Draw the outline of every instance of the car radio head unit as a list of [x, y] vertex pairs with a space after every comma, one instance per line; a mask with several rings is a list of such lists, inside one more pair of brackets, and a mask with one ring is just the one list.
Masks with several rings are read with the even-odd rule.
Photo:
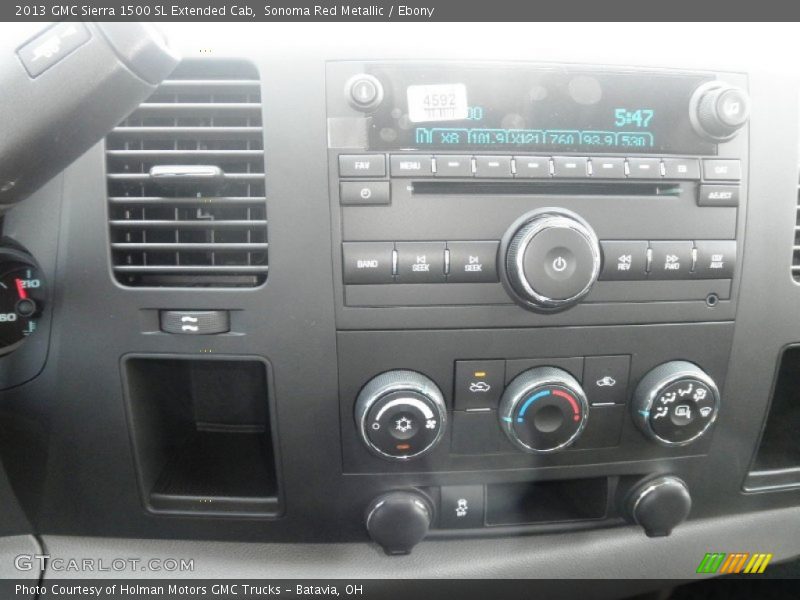
[[[535, 68], [520, 66], [393, 66], [375, 65], [365, 71], [380, 86], [383, 97], [373, 114], [369, 135], [369, 148], [377, 150], [431, 150], [474, 151], [513, 150], [527, 152], [562, 152], [680, 154], [716, 154], [716, 144], [700, 135], [692, 124], [689, 107], [696, 90], [714, 79], [702, 74], [648, 73], [580, 70], [568, 68]], [[369, 93], [362, 85], [361, 93]]]

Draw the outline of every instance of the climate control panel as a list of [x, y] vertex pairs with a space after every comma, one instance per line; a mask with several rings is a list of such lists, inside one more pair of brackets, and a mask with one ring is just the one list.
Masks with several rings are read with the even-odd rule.
[[443, 439], [450, 437], [449, 454], [471, 456], [513, 454], [548, 455], [592, 449], [623, 447], [627, 441], [622, 434], [626, 422], [636, 425], [635, 437], [643, 447], [684, 447], [700, 440], [710, 429], [720, 409], [720, 393], [714, 381], [699, 365], [686, 361], [669, 361], [648, 370], [635, 382], [629, 382], [630, 355], [615, 355], [555, 359], [455, 361], [453, 404], [449, 405], [438, 384], [426, 375], [413, 370], [391, 370], [373, 377], [360, 389], [354, 405], [354, 418], [361, 445], [378, 458], [394, 462], [423, 461], [448, 449], [437, 447]]

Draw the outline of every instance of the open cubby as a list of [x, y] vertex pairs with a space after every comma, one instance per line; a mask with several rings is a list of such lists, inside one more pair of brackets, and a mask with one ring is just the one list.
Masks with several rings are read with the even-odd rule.
[[606, 516], [608, 500], [608, 478], [592, 478], [586, 479], [494, 484], [487, 486], [486, 507], [486, 525], [514, 525], [576, 521], [601, 519]]
[[792, 346], [783, 352], [779, 367], [766, 423], [752, 469], [745, 482], [745, 489], [753, 490], [775, 489], [800, 486], [800, 346]]
[[203, 514], [232, 514], [254, 516], [274, 516], [280, 512], [279, 493], [271, 421], [267, 363], [257, 359], [206, 359], [175, 357], [129, 357], [124, 362], [125, 389], [129, 412], [131, 433], [139, 480], [145, 506], [152, 512]]

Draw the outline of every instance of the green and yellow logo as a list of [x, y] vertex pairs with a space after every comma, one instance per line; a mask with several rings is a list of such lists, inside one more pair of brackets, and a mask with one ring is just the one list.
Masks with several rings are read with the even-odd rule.
[[704, 557], [697, 568], [696, 572], [706, 574], [756, 574], [763, 573], [773, 556], [771, 553], [725, 553], [717, 552], [715, 553], [706, 553]]

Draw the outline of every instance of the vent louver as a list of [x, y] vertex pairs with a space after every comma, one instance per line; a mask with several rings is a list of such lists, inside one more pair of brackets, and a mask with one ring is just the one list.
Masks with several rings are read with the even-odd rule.
[[792, 268], [791, 269], [793, 278], [796, 282], [800, 282], [800, 182], [799, 180], [798, 191], [796, 213], [795, 229], [793, 251]]
[[224, 287], [254, 287], [264, 282], [267, 276], [267, 227], [260, 85], [257, 69], [247, 62], [185, 60], [154, 94], [106, 137], [106, 149], [110, 233], [113, 270], [119, 283], [131, 286]]

